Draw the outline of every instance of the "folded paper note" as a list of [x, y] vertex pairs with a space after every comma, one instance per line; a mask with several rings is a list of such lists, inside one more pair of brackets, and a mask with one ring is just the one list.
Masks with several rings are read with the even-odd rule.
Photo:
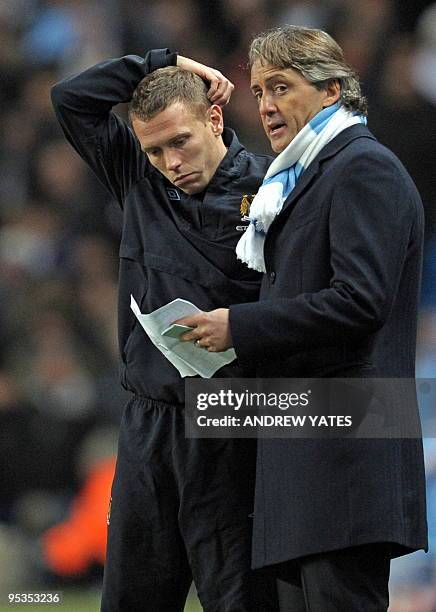
[[236, 354], [233, 348], [219, 353], [212, 353], [202, 348], [195, 346], [193, 342], [180, 342], [180, 335], [188, 331], [189, 327], [174, 324], [175, 320], [202, 312], [195, 305], [188, 301], [178, 298], [149, 314], [142, 314], [135, 299], [131, 295], [131, 308], [143, 328], [152, 342], [172, 364], [179, 372], [182, 377], [199, 375], [203, 378], [210, 378], [219, 369], [236, 359]]

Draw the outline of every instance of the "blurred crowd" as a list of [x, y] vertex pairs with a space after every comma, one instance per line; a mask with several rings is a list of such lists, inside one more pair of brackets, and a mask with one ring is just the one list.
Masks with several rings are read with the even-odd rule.
[[[121, 211], [62, 136], [54, 118], [49, 97], [50, 86], [59, 79], [106, 58], [132, 53], [143, 55], [148, 49], [167, 47], [222, 70], [237, 86], [224, 117], [248, 149], [269, 152], [248, 86], [247, 51], [252, 35], [276, 25], [291, 23], [325, 29], [339, 41], [349, 62], [358, 70], [369, 102], [369, 127], [376, 136], [399, 156], [418, 185], [426, 211], [426, 247], [419, 332], [417, 376], [436, 379], [436, 183], [435, 179], [436, 107], [436, 3], [420, 0], [198, 0], [0, 0], [0, 567], [0, 591], [36, 582], [98, 580], [104, 555], [104, 531], [88, 524], [106, 510], [116, 445], [117, 429], [126, 395], [118, 384], [116, 313], [116, 290]], [[436, 607], [436, 439], [425, 438], [431, 546], [430, 554], [419, 553], [393, 564], [393, 611], [429, 612]], [[125, 107], [117, 109], [125, 117]]]

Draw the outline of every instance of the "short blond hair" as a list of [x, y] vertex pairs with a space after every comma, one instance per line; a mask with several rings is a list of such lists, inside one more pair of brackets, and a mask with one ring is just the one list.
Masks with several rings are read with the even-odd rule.
[[204, 116], [211, 104], [207, 97], [208, 86], [198, 75], [175, 66], [168, 66], [154, 71], [144, 77], [135, 89], [129, 108], [129, 117], [131, 121], [135, 118], [145, 121], [149, 120], [175, 102], [181, 102], [187, 105], [195, 115]]
[[265, 62], [282, 69], [291, 68], [299, 71], [305, 79], [320, 89], [324, 88], [327, 82], [331, 80], [339, 80], [341, 91], [340, 100], [345, 107], [352, 111], [356, 111], [363, 114], [367, 114], [367, 100], [362, 94], [358, 77], [354, 70], [346, 63], [341, 47], [331, 36], [322, 30], [289, 25], [263, 32], [254, 38], [251, 44], [249, 52], [249, 60], [250, 68], [256, 61]]

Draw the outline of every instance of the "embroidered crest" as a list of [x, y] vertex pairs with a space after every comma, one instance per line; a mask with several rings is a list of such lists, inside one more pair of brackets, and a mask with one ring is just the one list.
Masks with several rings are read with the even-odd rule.
[[255, 194], [249, 195], [245, 194], [242, 198], [240, 208], [240, 212], [243, 217], [247, 217], [248, 216], [251, 204], [255, 196]]
[[181, 200], [179, 192], [175, 189], [173, 188], [166, 188], [167, 193], [170, 200]]

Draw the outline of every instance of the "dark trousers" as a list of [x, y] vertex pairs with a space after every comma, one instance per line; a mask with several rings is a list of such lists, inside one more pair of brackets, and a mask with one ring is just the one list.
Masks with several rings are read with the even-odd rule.
[[105, 612], [182, 612], [190, 585], [194, 580], [203, 609], [207, 612], [262, 612], [278, 610], [275, 581], [263, 572], [250, 570], [253, 493], [255, 470], [255, 440], [223, 439], [185, 439], [183, 408], [135, 397], [126, 407], [121, 424], [116, 472], [113, 484], [111, 510], [101, 610]]
[[386, 612], [389, 604], [388, 584], [390, 568], [390, 558], [388, 546], [381, 544], [373, 544], [313, 555], [277, 566], [279, 575], [278, 588], [281, 612]]

